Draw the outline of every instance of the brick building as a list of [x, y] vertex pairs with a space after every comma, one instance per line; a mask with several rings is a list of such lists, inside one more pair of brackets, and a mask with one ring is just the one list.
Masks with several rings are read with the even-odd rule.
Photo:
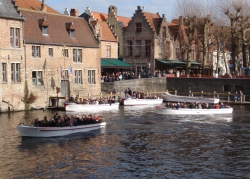
[[0, 37], [0, 64], [1, 66], [0, 71], [1, 75], [0, 88], [0, 112], [8, 110], [8, 106], [10, 110], [20, 110], [24, 108], [24, 104], [21, 100], [23, 96], [25, 76], [24, 50], [23, 43], [23, 27], [24, 19], [20, 16], [15, 8], [13, 3], [9, 0], [2, 0], [0, 4], [0, 22], [1, 26]]
[[[70, 13], [65, 15], [61, 14], [45, 4], [45, 0], [41, 2], [38, 0], [28, 1], [30, 0], [17, 0], [16, 5], [20, 11], [21, 15], [25, 18], [24, 26], [25, 54], [23, 61], [25, 61], [26, 78], [29, 91], [33, 93], [38, 98], [32, 105], [35, 107], [44, 106], [48, 106], [50, 97], [58, 96], [67, 98], [71, 95], [87, 96], [88, 94], [93, 95], [99, 95], [101, 91], [100, 81], [99, 77], [101, 73], [100, 62], [100, 52], [99, 41], [95, 37], [88, 24], [84, 18], [80, 17], [77, 9], [71, 9]], [[57, 89], [61, 91], [58, 93]]]
[[124, 40], [126, 45], [124, 47], [124, 56], [127, 62], [135, 66], [135, 72], [137, 75], [141, 72], [153, 73], [156, 68], [155, 59], [160, 59], [160, 60], [168, 58], [172, 58], [173, 54], [172, 54], [170, 49], [174, 48], [173, 47], [173, 40], [168, 28], [168, 26], [165, 15], [163, 13], [162, 18], [158, 13], [156, 14], [143, 11], [145, 10], [140, 6], [138, 6], [132, 19], [129, 23], [124, 33]]
[[[123, 30], [124, 24], [128, 24], [129, 18], [122, 17], [116, 16], [117, 12], [117, 10], [115, 6], [110, 6], [109, 9], [109, 14], [92, 11], [91, 11], [89, 7], [84, 11], [86, 12], [81, 15], [81, 16], [85, 18], [89, 23], [93, 30], [96, 37], [100, 40], [101, 56], [101, 61], [102, 75], [105, 75], [120, 71], [128, 70], [132, 69], [132, 66], [122, 61], [122, 58], [119, 59], [119, 54], [123, 53], [123, 51], [119, 44], [123, 44]], [[122, 20], [123, 21], [118, 21], [118, 18]]]

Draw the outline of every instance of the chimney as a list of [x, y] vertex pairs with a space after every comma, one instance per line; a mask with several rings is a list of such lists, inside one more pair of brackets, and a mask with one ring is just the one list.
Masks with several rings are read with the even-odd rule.
[[70, 14], [68, 8], [65, 8], [64, 15], [69, 16]]
[[46, 0], [42, 0], [41, 9], [42, 12], [46, 12], [47, 10]]
[[117, 7], [113, 5], [110, 5], [109, 9], [109, 13], [114, 12], [117, 17]]
[[73, 16], [78, 17], [79, 16], [79, 12], [78, 9], [74, 8], [75, 9], [71, 9], [70, 14], [70, 16]]

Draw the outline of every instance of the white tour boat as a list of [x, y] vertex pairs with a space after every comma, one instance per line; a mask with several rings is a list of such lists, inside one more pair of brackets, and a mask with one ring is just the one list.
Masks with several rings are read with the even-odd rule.
[[174, 108], [170, 108], [159, 106], [156, 107], [156, 112], [157, 114], [174, 115], [199, 115], [216, 114], [232, 114], [233, 110], [233, 108], [214, 109], [199, 109], [181, 108], [178, 109]]
[[179, 106], [180, 105], [184, 103], [197, 103], [204, 104], [202, 103], [213, 104], [217, 104], [219, 103], [219, 99], [215, 98], [209, 98], [197, 97], [181, 96], [177, 95], [173, 95], [167, 92], [166, 94], [162, 95], [163, 97], [163, 101], [166, 102], [174, 103], [174, 106], [172, 107], [166, 107], [161, 105], [156, 107], [156, 112], [157, 114], [176, 115], [189, 115], [194, 114], [198, 115], [209, 114], [230, 114], [233, 112], [233, 108], [226, 106], [223, 108], [217, 108], [219, 109], [213, 108], [208, 109], [188, 108], [182, 108], [182, 106], [181, 106], [177, 108], [176, 106], [179, 102]]
[[75, 133], [86, 132], [98, 129], [103, 128], [106, 126], [106, 122], [102, 122], [102, 123], [91, 124], [75, 126], [61, 127], [40, 127], [28, 126], [21, 124], [17, 126], [17, 128], [19, 131], [21, 136], [24, 137], [56, 137], [63, 136]]
[[103, 104], [97, 104], [99, 103], [93, 104], [82, 104], [70, 103], [65, 106], [65, 110], [68, 112], [91, 112], [93, 111], [98, 112], [103, 111], [118, 110], [119, 108], [119, 103]]
[[123, 105], [126, 106], [131, 106], [146, 105], [158, 105], [162, 103], [163, 101], [163, 99], [138, 99], [130, 98], [127, 98], [123, 99]]
[[162, 95], [163, 101], [166, 102], [188, 102], [192, 103], [190, 102], [206, 103], [219, 103], [219, 99], [217, 98], [207, 98], [201, 97], [185, 96], [175, 95], [171, 94], [168, 92], [166, 92], [166, 93]]

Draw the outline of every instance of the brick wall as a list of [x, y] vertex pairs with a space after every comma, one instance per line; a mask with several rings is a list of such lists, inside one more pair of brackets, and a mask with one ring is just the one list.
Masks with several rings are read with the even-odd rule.
[[[117, 42], [101, 41], [101, 58], [118, 58], [118, 44]], [[111, 49], [110, 52], [111, 52], [110, 57], [107, 57], [107, 45], [109, 45]]]
[[[32, 44], [26, 44], [27, 60], [27, 76], [29, 89], [38, 97], [37, 102], [36, 100], [35, 105], [42, 106], [49, 106], [49, 97], [57, 96], [56, 89], [56, 87], [60, 87], [61, 91], [58, 96], [65, 96], [65, 93], [63, 91], [64, 86], [68, 84], [69, 88], [69, 94], [73, 94], [75, 96], [76, 94], [85, 95], [89, 93], [94, 94], [100, 94], [101, 89], [100, 84], [101, 69], [100, 64], [100, 48], [87, 48], [67, 47], [69, 56], [64, 58], [62, 54], [63, 46], [57, 46], [41, 45], [41, 58], [32, 58]], [[38, 70], [43, 72], [43, 77], [44, 85], [36, 85], [32, 83], [32, 71]], [[73, 62], [73, 49], [82, 49], [82, 63]], [[68, 70], [70, 64], [73, 70], [73, 75], [69, 74], [69, 77], [65, 83], [64, 82], [61, 76], [61, 68]], [[75, 70], [82, 70], [82, 84], [75, 84]], [[88, 84], [88, 70], [95, 70], [95, 84]], [[53, 48], [53, 57], [48, 56], [48, 48]], [[44, 70], [44, 65], [46, 62], [46, 67]]]
[[[0, 112], [5, 110], [9, 108], [6, 102], [8, 102], [12, 105], [11, 107], [11, 111], [14, 107], [14, 110], [23, 110], [24, 108], [24, 104], [21, 100], [23, 96], [24, 88], [24, 78], [25, 74], [24, 69], [24, 51], [22, 41], [23, 43], [22, 32], [22, 21], [7, 19], [0, 19], [1, 28], [0, 35], [0, 70], [1, 77], [0, 86], [2, 95], [0, 98], [0, 107], [1, 105]], [[11, 46], [10, 41], [10, 29], [11, 27], [20, 29], [20, 33], [19, 40], [20, 47], [14, 48]], [[20, 64], [20, 82], [12, 82], [11, 77], [11, 65], [12, 63], [16, 63]], [[2, 77], [2, 63], [6, 63], [6, 72], [7, 82], [3, 82]], [[5, 101], [5, 102], [2, 102], [2, 100]]]

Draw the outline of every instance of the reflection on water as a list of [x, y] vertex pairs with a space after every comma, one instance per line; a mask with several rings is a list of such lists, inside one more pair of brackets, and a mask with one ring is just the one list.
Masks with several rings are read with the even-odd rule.
[[[56, 111], [39, 111], [22, 112], [0, 115], [0, 178], [250, 178], [249, 172], [250, 156], [250, 107], [236, 106], [232, 115], [173, 116], [159, 115], [155, 113], [154, 107], [147, 107], [137, 108], [124, 106], [118, 111], [105, 112], [100, 114], [107, 123], [106, 128], [85, 133], [81, 133], [57, 138], [22, 139], [15, 126], [21, 122], [28, 123], [38, 116], [41, 120], [44, 116], [53, 117]], [[62, 111], [58, 111], [62, 117], [65, 113]], [[69, 116], [77, 113], [67, 113]]]

